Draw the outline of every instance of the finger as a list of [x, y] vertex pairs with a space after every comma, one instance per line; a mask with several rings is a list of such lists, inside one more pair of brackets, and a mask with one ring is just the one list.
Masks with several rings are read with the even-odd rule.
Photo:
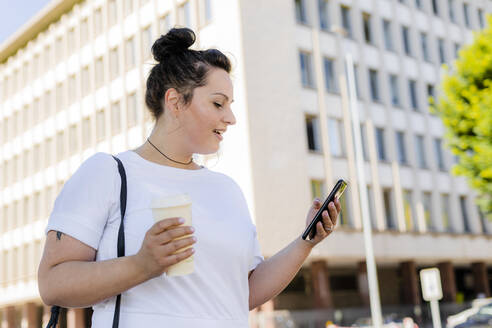
[[313, 202], [313, 207], [317, 209], [319, 209], [321, 205], [321, 202], [319, 198], [315, 198]]
[[323, 226], [326, 231], [332, 231], [334, 225], [328, 213], [329, 212], [325, 210], [322, 214], [323, 220]]
[[323, 224], [320, 222], [318, 222], [317, 227], [317, 234], [323, 238], [324, 238], [327, 234], [326, 230], [323, 228]]
[[173, 226], [177, 226], [182, 224], [184, 223], [184, 219], [175, 217], [176, 218], [167, 218], [159, 221], [154, 224], [149, 230], [150, 233], [154, 235], [158, 234], [167, 229], [168, 229]]
[[341, 206], [340, 202], [338, 198], [336, 198], [335, 201], [336, 208], [338, 212], [341, 212]]
[[169, 229], [160, 233], [155, 236], [157, 240], [158, 244], [165, 244], [170, 242], [178, 238], [182, 239], [184, 236], [192, 234], [194, 232], [194, 228], [191, 226], [182, 226], [178, 227], [170, 228]]
[[184, 239], [175, 240], [167, 244], [165, 244], [164, 248], [166, 253], [169, 254], [174, 254], [182, 250], [182, 248], [189, 247], [195, 243], [196, 239], [193, 235], [193, 237], [184, 238]]
[[194, 248], [190, 248], [183, 251], [164, 257], [160, 263], [163, 266], [168, 266], [173, 265], [193, 255], [195, 251]]
[[338, 213], [335, 206], [333, 202], [330, 202], [329, 206], [328, 206], [330, 217], [331, 220], [334, 225], [334, 223], [335, 221], [338, 214]]

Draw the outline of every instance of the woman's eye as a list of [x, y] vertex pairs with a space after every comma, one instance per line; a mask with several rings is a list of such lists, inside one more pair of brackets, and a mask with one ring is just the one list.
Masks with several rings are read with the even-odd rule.
[[221, 104], [215, 102], [214, 104], [217, 108], [221, 108], [222, 107]]

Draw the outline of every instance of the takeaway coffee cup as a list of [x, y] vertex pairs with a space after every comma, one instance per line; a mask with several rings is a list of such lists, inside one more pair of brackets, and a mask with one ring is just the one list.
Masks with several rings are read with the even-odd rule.
[[[190, 196], [187, 194], [177, 194], [175, 195], [165, 196], [153, 199], [151, 205], [152, 212], [155, 222], [168, 218], [179, 217], [184, 218], [185, 222], [181, 226], [192, 226], [192, 204]], [[167, 271], [167, 276], [179, 276], [189, 274], [194, 272], [194, 261], [193, 255], [169, 267]], [[182, 251], [193, 246], [190, 245], [177, 250], [174, 254]], [[176, 238], [175, 240], [181, 239], [189, 237], [188, 235]]]

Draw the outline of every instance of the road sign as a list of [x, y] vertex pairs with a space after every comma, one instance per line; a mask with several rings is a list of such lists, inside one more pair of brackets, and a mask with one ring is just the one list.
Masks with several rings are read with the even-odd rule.
[[439, 300], [443, 298], [441, 284], [440, 273], [438, 268], [431, 268], [427, 269], [420, 270], [420, 277], [422, 289], [423, 298], [427, 301]]
[[422, 289], [423, 299], [430, 302], [432, 319], [434, 328], [441, 328], [441, 324], [438, 300], [442, 299], [442, 291], [440, 275], [438, 268], [428, 268], [420, 271], [420, 277]]

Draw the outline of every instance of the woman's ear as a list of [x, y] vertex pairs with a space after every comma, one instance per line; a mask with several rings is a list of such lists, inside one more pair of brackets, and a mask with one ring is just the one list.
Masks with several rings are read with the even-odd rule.
[[164, 107], [170, 110], [174, 115], [175, 113], [178, 109], [179, 104], [180, 96], [176, 89], [172, 88], [169, 88], [166, 92], [164, 98]]

